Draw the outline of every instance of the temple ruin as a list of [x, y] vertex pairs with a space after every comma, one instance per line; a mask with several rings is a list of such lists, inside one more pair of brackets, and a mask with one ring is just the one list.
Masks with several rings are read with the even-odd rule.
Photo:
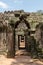
[[[28, 38], [29, 36], [33, 36], [36, 39], [36, 42], [39, 42], [41, 44], [41, 47], [43, 52], [43, 46], [42, 45], [43, 45], [43, 36], [42, 35], [43, 35], [43, 30], [42, 29], [43, 28], [43, 25], [42, 25], [42, 28], [41, 27], [39, 24], [40, 24], [40, 22], [43, 23], [43, 15], [37, 13], [34, 13], [32, 12], [33, 13], [25, 12], [23, 10], [19, 10], [19, 11], [7, 11], [7, 12], [5, 11], [4, 13], [0, 13], [0, 54], [5, 54], [6, 56], [8, 56], [8, 57], [14, 57], [16, 53], [16, 51], [18, 51], [19, 49], [26, 49], [26, 44], [29, 43], [29, 38]], [[42, 31], [42, 33], [41, 32], [40, 33], [38, 31]], [[39, 42], [39, 38], [40, 38], [40, 42]], [[38, 29], [37, 26], [38, 26]], [[32, 43], [32, 40], [31, 43]], [[39, 26], [38, 25], [39, 25]], [[42, 35], [41, 34], [42, 34]]]

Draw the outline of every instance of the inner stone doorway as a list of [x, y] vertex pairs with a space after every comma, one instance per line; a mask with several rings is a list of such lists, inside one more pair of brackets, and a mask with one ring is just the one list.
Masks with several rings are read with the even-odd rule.
[[18, 46], [19, 50], [17, 52], [16, 50], [16, 54], [17, 56], [21, 55], [19, 56], [23, 55], [27, 55], [28, 54], [26, 50], [26, 49], [25, 45], [26, 47], [25, 42], [25, 35], [18, 35]]
[[25, 49], [25, 36], [23, 35], [18, 35], [18, 45], [19, 49]]

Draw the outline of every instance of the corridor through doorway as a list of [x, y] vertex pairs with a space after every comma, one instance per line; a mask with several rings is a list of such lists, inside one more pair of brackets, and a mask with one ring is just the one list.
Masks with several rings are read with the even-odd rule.
[[25, 36], [21, 35], [18, 35], [18, 45], [19, 49], [25, 49]]

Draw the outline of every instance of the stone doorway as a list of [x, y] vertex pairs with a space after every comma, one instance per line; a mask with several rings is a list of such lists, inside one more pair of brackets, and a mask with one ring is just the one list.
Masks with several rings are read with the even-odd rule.
[[[17, 21], [16, 20], [15, 27], [15, 50], [19, 56], [20, 55], [26, 53], [26, 38], [25, 40], [26, 36], [27, 35], [28, 35], [30, 27], [30, 25], [23, 15], [19, 17], [21, 18]], [[16, 56], [16, 53], [15, 54]]]
[[27, 55], [25, 44], [25, 36], [23, 35], [18, 35], [18, 50], [17, 50], [15, 55], [17, 56], [26, 55]]
[[[15, 22], [17, 23], [11, 24], [10, 24], [12, 28], [10, 32], [9, 30], [7, 33], [8, 35], [7, 34], [8, 45], [8, 49], [7, 56], [9, 57], [13, 57], [17, 54], [15, 53], [18, 52], [20, 50], [20, 54], [21, 53], [23, 53], [21, 51], [23, 51], [24, 54], [25, 53], [24, 48], [26, 51], [26, 42], [27, 42], [25, 38], [26, 38], [26, 36], [30, 35], [28, 34], [30, 29], [30, 25], [28, 21], [27, 21], [23, 15], [22, 15], [18, 21]], [[21, 50], [19, 49], [23, 49], [24, 50]], [[12, 26], [13, 26], [14, 27], [12, 27]]]
[[25, 49], [25, 36], [21, 35], [18, 35], [18, 45], [19, 49]]

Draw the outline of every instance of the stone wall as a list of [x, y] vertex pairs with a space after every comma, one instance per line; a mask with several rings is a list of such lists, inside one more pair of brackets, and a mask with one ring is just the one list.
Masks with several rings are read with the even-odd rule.
[[43, 23], [41, 23], [37, 26], [36, 27], [35, 37], [37, 46], [36, 49], [37, 47], [39, 58], [41, 56], [43, 59]]
[[36, 42], [39, 42], [39, 47], [42, 48], [43, 48], [43, 22], [42, 24], [38, 24], [37, 28], [36, 29], [35, 36]]
[[6, 43], [7, 45], [6, 38], [6, 32], [0, 32], [0, 55], [1, 53], [4, 54], [3, 52], [6, 52]]

